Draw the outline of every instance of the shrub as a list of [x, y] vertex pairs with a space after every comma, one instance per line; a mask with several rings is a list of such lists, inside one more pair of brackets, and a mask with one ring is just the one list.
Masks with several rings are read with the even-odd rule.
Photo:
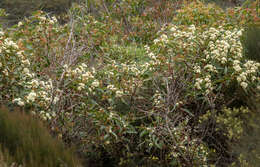
[[[104, 3], [109, 10], [98, 11], [96, 15], [88, 12], [89, 6], [75, 5], [70, 11], [70, 22], [60, 26], [55, 17], [51, 17], [40, 11], [35, 12], [33, 16], [0, 33], [1, 62], [0, 80], [1, 100], [10, 101], [35, 113], [45, 120], [56, 133], [62, 134], [62, 139], [68, 143], [75, 143], [78, 147], [79, 151], [89, 159], [101, 165], [109, 163], [114, 166], [160, 166], [175, 166], [228, 165], [236, 159], [231, 151], [230, 142], [236, 138], [231, 133], [240, 135], [242, 133], [229, 132], [230, 128], [237, 126], [241, 130], [242, 122], [237, 117], [240, 107], [247, 104], [237, 95], [239, 91], [247, 95], [253, 90], [259, 90], [259, 63], [247, 59], [243, 54], [243, 49], [240, 38], [244, 30], [243, 25], [253, 20], [243, 12], [247, 9], [236, 10], [233, 14], [227, 13], [213, 5], [207, 6], [200, 2], [186, 3], [175, 15], [169, 11], [169, 17], [174, 22], [162, 25], [158, 24], [161, 16], [157, 19], [149, 16], [155, 16], [150, 13], [147, 17], [139, 14], [150, 9], [142, 11], [142, 7], [146, 7], [140, 0]], [[204, 122], [199, 121], [204, 115], [215, 118]], [[121, 7], [121, 10], [112, 9], [113, 5]], [[98, 8], [106, 8], [96, 1]], [[160, 7], [161, 3], [156, 10], [160, 12]], [[139, 25], [143, 25], [146, 33]]]
[[78, 159], [73, 155], [71, 150], [65, 148], [61, 141], [58, 141], [52, 138], [47, 130], [43, 126], [39, 121], [24, 113], [18, 113], [22, 111], [16, 111], [10, 112], [3, 108], [1, 108], [0, 115], [0, 140], [1, 146], [8, 150], [10, 157], [10, 159], [19, 164], [22, 164], [27, 167], [33, 167], [37, 166], [42, 167], [50, 166], [48, 167], [69, 166], [80, 166]]
[[252, 25], [248, 27], [243, 34], [243, 43], [245, 51], [245, 55], [246, 55], [248, 59], [254, 60], [260, 62], [260, 26], [258, 25]]

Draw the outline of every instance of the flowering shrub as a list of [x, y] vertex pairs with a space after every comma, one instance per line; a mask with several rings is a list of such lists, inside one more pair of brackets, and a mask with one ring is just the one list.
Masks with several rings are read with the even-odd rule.
[[[36, 26], [32, 24], [30, 28], [34, 28], [34, 32], [35, 40], [31, 40], [29, 34], [26, 33], [29, 31], [24, 29], [22, 21], [18, 24], [19, 32], [12, 33], [8, 34], [2, 33], [1, 36], [2, 41], [0, 45], [1, 51], [1, 101], [7, 100], [12, 101], [23, 107], [24, 105], [39, 109], [46, 109], [52, 104], [56, 104], [58, 98], [53, 96], [53, 85], [54, 83], [51, 78], [47, 75], [43, 75], [39, 76], [39, 71], [43, 69], [42, 65], [46, 65], [45, 62], [48, 63], [49, 59], [44, 56], [38, 56], [38, 54], [44, 51], [43, 47], [49, 44], [39, 41], [37, 42], [36, 40], [42, 39], [39, 33], [48, 28], [43, 26], [47, 24], [50, 26], [54, 24], [56, 18], [46, 20], [48, 23], [42, 23], [47, 19], [44, 17], [37, 17], [39, 22]], [[55, 28], [51, 30], [55, 32]], [[38, 48], [38, 47], [42, 45], [42, 48]], [[22, 37], [22, 38], [18, 39], [16, 38]], [[47, 62], [45, 61], [47, 58]], [[48, 113], [48, 117], [50, 117]]]
[[[148, 54], [155, 59], [150, 64], [160, 65], [164, 65], [162, 61], [166, 59], [174, 61], [176, 58], [180, 57], [179, 62], [185, 62], [194, 74], [194, 81], [193, 81], [197, 94], [204, 93], [206, 96], [212, 92], [214, 95], [214, 88], [218, 92], [225, 87], [228, 87], [230, 83], [236, 80], [244, 90], [248, 85], [259, 88], [259, 71], [260, 63], [249, 60], [246, 60], [243, 56], [243, 49], [240, 40], [243, 30], [231, 29], [226, 30], [222, 27], [217, 28], [209, 28], [208, 30], [201, 32], [192, 25], [187, 29], [182, 30], [182, 29], [173, 25], [166, 28], [170, 31], [164, 33], [161, 32], [158, 39], [154, 39], [155, 45], [153, 46], [154, 50]], [[168, 35], [164, 34], [168, 32]]]
[[[105, 155], [110, 157], [113, 165], [126, 166], [131, 163], [133, 166], [151, 164], [179, 166], [193, 166], [210, 165], [218, 162], [216, 156], [226, 153], [221, 158], [231, 156], [227, 150], [219, 149], [214, 146], [214, 141], [219, 139], [224, 148], [227, 141], [238, 140], [234, 134], [241, 135], [243, 123], [233, 118], [241, 111], [233, 108], [232, 102], [238, 102], [242, 99], [237, 95], [239, 91], [248, 95], [252, 93], [258, 93], [260, 81], [259, 76], [260, 63], [252, 60], [247, 60], [244, 55], [244, 50], [240, 39], [244, 31], [243, 24], [230, 24], [229, 15], [216, 6], [195, 2], [188, 4], [179, 10], [171, 23], [164, 25], [155, 33], [158, 28], [158, 22], [141, 15], [144, 5], [139, 1], [132, 2], [141, 5], [137, 8], [128, 5], [131, 1], [116, 4], [125, 9], [122, 17], [124, 21], [120, 21], [116, 11], [98, 13], [96, 17], [83, 11], [84, 7], [77, 5], [70, 10], [71, 19], [69, 23], [60, 25], [55, 18], [38, 11], [34, 15], [12, 27], [0, 32], [0, 92], [1, 101], [9, 101], [29, 110], [47, 122], [52, 130], [68, 144], [76, 144], [80, 152], [95, 159], [104, 159]], [[140, 19], [149, 32], [142, 31], [138, 28]], [[205, 119], [201, 122], [201, 118], [210, 118], [215, 115], [213, 124], [210, 119]], [[234, 127], [239, 127], [237, 132], [229, 130]], [[211, 140], [206, 138], [212, 134], [215, 138]], [[107, 3], [107, 7], [112, 8], [113, 4]], [[131, 22], [127, 22], [126, 17], [132, 18]], [[221, 131], [226, 132], [217, 136]], [[147, 26], [152, 22], [154, 26]], [[215, 125], [221, 128], [216, 130]], [[206, 129], [213, 129], [212, 132]]]

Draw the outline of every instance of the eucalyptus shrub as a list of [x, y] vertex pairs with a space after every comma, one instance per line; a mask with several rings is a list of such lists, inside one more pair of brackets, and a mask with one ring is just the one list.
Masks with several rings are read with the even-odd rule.
[[[122, 1], [119, 5], [125, 9], [124, 18], [128, 17], [132, 19], [133, 26], [128, 31], [122, 21], [115, 15], [118, 11], [99, 13], [99, 17], [88, 14], [81, 5], [76, 5], [70, 11], [71, 21], [61, 26], [55, 17], [51, 17], [42, 12], [35, 12], [33, 16], [20, 22], [11, 28], [1, 32], [0, 55], [1, 99], [3, 101], [11, 101], [15, 104], [28, 109], [46, 121], [54, 132], [58, 134], [66, 143], [77, 145], [81, 153], [96, 160], [105, 161], [107, 156], [112, 165], [127, 166], [134, 166], [141, 165], [145, 166], [158, 165], [184, 166], [219, 165], [217, 159], [225, 160], [225, 156], [234, 156], [229, 153], [229, 142], [239, 140], [234, 134], [241, 135], [243, 122], [239, 118], [239, 113], [248, 110], [240, 109], [241, 105], [235, 106], [229, 103], [241, 100], [239, 96], [232, 97], [240, 91], [248, 95], [253, 91], [257, 93], [259, 89], [259, 63], [245, 58], [240, 38], [244, 31], [243, 24], [248, 21], [249, 16], [241, 19], [212, 5], [207, 6], [199, 2], [187, 3], [177, 13], [171, 23], [159, 26], [157, 20], [139, 15], [140, 9], [143, 4], [139, 1], [127, 2]], [[145, 27], [154, 22], [154, 27], [147, 27], [148, 32], [141, 31], [138, 27], [138, 20], [143, 20]], [[216, 148], [213, 143], [220, 140], [219, 148], [223, 146], [224, 150]], [[229, 130], [234, 127], [238, 127], [237, 133]], [[106, 3], [107, 7], [113, 7], [111, 3]], [[213, 140], [206, 139], [213, 134]], [[134, 10], [137, 3], [141, 7]], [[242, 12], [240, 17], [247, 15]], [[239, 9], [232, 14], [239, 13]], [[213, 129], [212, 132], [206, 129]]]

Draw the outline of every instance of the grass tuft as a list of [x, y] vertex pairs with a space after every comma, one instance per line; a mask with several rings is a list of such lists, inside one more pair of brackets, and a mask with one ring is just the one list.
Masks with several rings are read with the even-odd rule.
[[0, 110], [0, 145], [4, 149], [0, 150], [4, 153], [8, 150], [8, 155], [7, 153], [9, 163], [11, 162], [15, 162], [24, 166], [29, 167], [67, 167], [65, 166], [72, 167], [80, 166], [79, 160], [73, 155], [73, 151], [69, 149], [66, 149], [62, 142], [54, 139], [40, 121], [26, 114], [19, 111], [14, 111], [12, 112], [8, 111], [2, 107]]

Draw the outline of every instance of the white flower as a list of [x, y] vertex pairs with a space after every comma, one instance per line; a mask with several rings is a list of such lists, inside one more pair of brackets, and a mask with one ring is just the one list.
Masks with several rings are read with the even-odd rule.
[[195, 25], [192, 25], [188, 28], [192, 31], [195, 31], [196, 29]]
[[85, 84], [83, 83], [79, 83], [79, 85], [77, 89], [77, 90], [81, 91], [85, 86]]
[[162, 42], [167, 42], [168, 40], [168, 39], [167, 35], [163, 34], [162, 34], [160, 38]]
[[14, 42], [8, 38], [7, 38], [4, 40], [4, 44], [7, 46], [11, 47], [11, 46], [17, 49], [18, 49], [18, 45]]
[[210, 88], [211, 87], [211, 83], [206, 83], [205, 87]]
[[39, 86], [39, 82], [35, 79], [33, 79], [30, 84], [34, 87], [38, 87]]
[[51, 24], [54, 24], [54, 21], [53, 20], [49, 20], [50, 25]]
[[108, 84], [107, 89], [111, 89], [109, 90], [114, 91], [118, 89], [113, 86], [115, 85], [109, 85]]
[[[238, 60], [234, 60], [233, 63], [235, 65], [240, 64], [240, 61]], [[231, 49], [233, 49], [232, 47]]]
[[242, 31], [240, 29], [237, 33], [238, 36], [241, 36], [242, 35]]
[[29, 101], [34, 102], [36, 97], [36, 93], [32, 91], [33, 92], [29, 92], [31, 93], [27, 96], [27, 101], [29, 102], [31, 102]]
[[45, 115], [50, 121], [51, 117], [49, 113], [46, 113]]
[[208, 69], [210, 71], [214, 71], [215, 67], [213, 65], [209, 64], [207, 64], [204, 68], [204, 69]]
[[57, 22], [57, 19], [54, 15], [51, 19], [55, 22]]
[[56, 96], [53, 100], [53, 104], [56, 104], [58, 102], [59, 98]]
[[224, 57], [221, 58], [221, 63], [224, 64], [227, 62], [227, 59]]
[[238, 72], [242, 70], [242, 69], [237, 63], [234, 67], [233, 65], [234, 70]]
[[154, 53], [152, 52], [151, 52], [147, 55], [152, 58], [156, 58]]
[[42, 119], [46, 121], [47, 119], [47, 117], [46, 116], [42, 116]]
[[13, 104], [14, 103], [16, 102], [19, 106], [24, 106], [24, 103], [21, 98], [17, 98], [13, 100]]
[[248, 85], [246, 82], [241, 82], [240, 86], [241, 85], [242, 88], [243, 86], [243, 89], [246, 89]]
[[40, 16], [39, 19], [43, 21], [47, 20], [46, 19], [46, 17], [42, 16]]
[[3, 72], [7, 77], [9, 74], [6, 68], [5, 70], [4, 68]]
[[175, 30], [176, 32], [176, 27], [174, 26], [172, 27], [171, 27], [170, 31], [174, 32]]
[[23, 73], [28, 74], [29, 73], [29, 69], [28, 68], [24, 68], [23, 71]]
[[210, 80], [207, 76], [204, 80], [207, 82], [210, 82]]
[[63, 67], [64, 69], [68, 69], [68, 65], [66, 64], [64, 64]]
[[116, 93], [116, 97], [122, 97], [124, 95], [123, 91], [117, 90]]
[[201, 88], [200, 83], [198, 82], [196, 82], [194, 86], [198, 89], [200, 90]]
[[18, 57], [22, 59], [23, 57], [23, 52], [25, 51], [20, 51], [18, 52], [17, 53]]
[[201, 73], [201, 69], [200, 66], [196, 66], [195, 65], [194, 70], [196, 73]]
[[210, 37], [211, 40], [215, 40], [216, 39], [216, 35], [214, 34], [213, 33]]
[[240, 74], [240, 77], [242, 81], [246, 81], [247, 77], [247, 74], [244, 72]]
[[16, 103], [20, 106], [24, 106], [24, 102], [23, 101], [19, 101]]
[[93, 87], [98, 87], [99, 86], [99, 82], [96, 80], [94, 80], [94, 82], [92, 84]]
[[153, 42], [156, 44], [157, 43], [161, 40], [158, 39], [155, 39]]
[[20, 21], [18, 24], [18, 27], [22, 26], [24, 24]]
[[30, 63], [28, 59], [24, 60], [22, 60], [22, 63], [26, 65], [30, 65]]

